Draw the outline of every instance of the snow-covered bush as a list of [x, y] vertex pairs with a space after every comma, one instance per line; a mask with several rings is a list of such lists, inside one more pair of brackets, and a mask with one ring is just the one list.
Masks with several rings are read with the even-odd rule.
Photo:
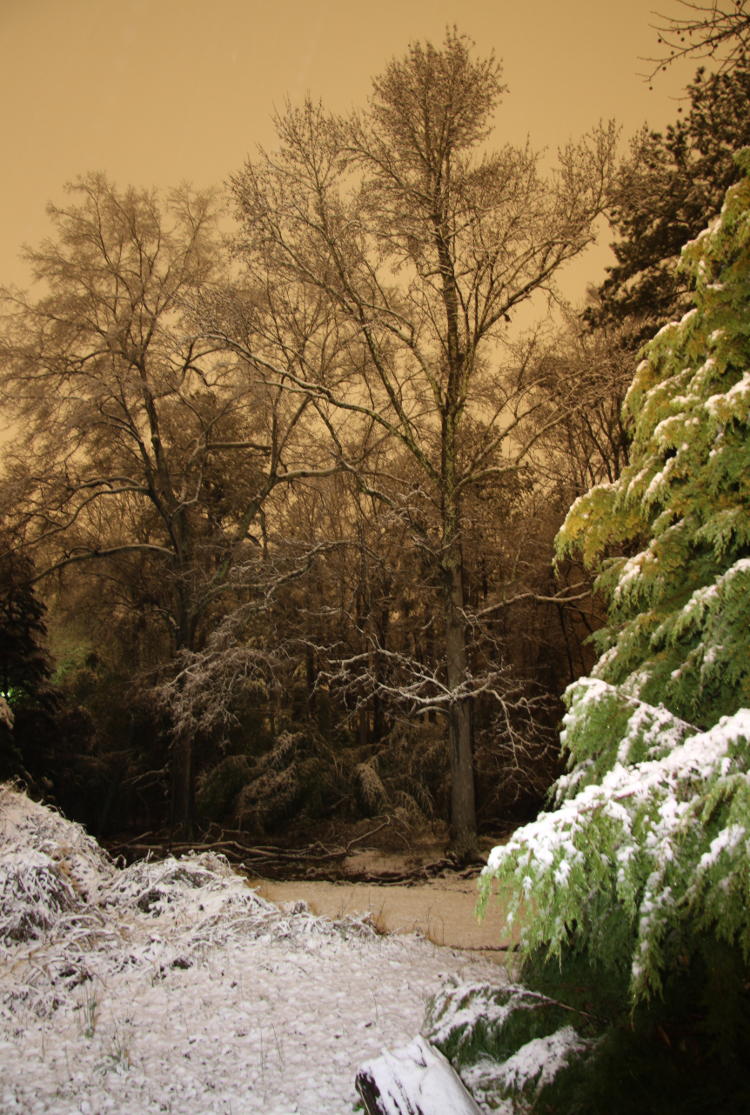
[[296, 950], [313, 952], [325, 942], [374, 940], [376, 933], [367, 916], [352, 916], [333, 921], [313, 915], [303, 903], [284, 911], [259, 896], [223, 857], [210, 853], [117, 866], [80, 826], [35, 802], [11, 785], [0, 785], [0, 952], [9, 963], [0, 966], [0, 1029], [26, 1010], [36, 1019], [49, 1019], [64, 1003], [73, 1011], [128, 973], [144, 988], [176, 971], [202, 969], [219, 950], [236, 948], [250, 941], [273, 949], [284, 943]]
[[25, 940], [39, 935], [57, 922], [61, 913], [82, 910], [98, 895], [115, 870], [108, 856], [93, 838], [79, 825], [68, 821], [52, 810], [32, 801], [10, 784], [0, 785], [0, 941]]
[[[485, 895], [495, 886], [508, 887], [509, 919], [525, 910], [522, 943], [528, 952], [541, 948], [559, 957], [575, 937], [584, 940], [590, 957], [605, 967], [614, 967], [629, 958], [629, 986], [633, 1002], [662, 990], [665, 976], [689, 956], [694, 942], [703, 933], [739, 947], [743, 955], [750, 958], [750, 709], [742, 709], [705, 732], [694, 732], [670, 750], [669, 743], [686, 731], [683, 721], [668, 722], [667, 713], [630, 698], [632, 731], [620, 743], [621, 759], [597, 781], [579, 788], [578, 769], [558, 784], [559, 808], [516, 832], [509, 843], [491, 853], [483, 882]], [[596, 729], [603, 734], [610, 730], [611, 686], [587, 678], [572, 688], [564, 738]], [[642, 725], [658, 718], [663, 726], [663, 740], [654, 744], [657, 755], [633, 763], [626, 760], [630, 752], [644, 747]], [[528, 917], [528, 902], [535, 911]]]
[[[611, 1065], [628, 1049], [630, 1079], [644, 1085], [608, 1097], [607, 1110], [673, 1111], [677, 1097], [684, 1110], [750, 1110], [743, 1065], [750, 1034], [750, 322], [750, 150], [737, 157], [747, 177], [729, 190], [720, 216], [682, 255], [695, 283], [695, 307], [680, 322], [665, 327], [646, 348], [624, 406], [633, 437], [629, 464], [615, 483], [594, 488], [572, 507], [558, 539], [560, 551], [577, 550], [599, 571], [598, 587], [609, 599], [608, 624], [599, 636], [601, 655], [592, 674], [569, 687], [562, 742], [569, 756], [568, 773], [557, 782], [554, 807], [491, 853], [482, 883], [484, 903], [495, 890], [523, 925], [524, 975], [534, 986], [598, 1015], [598, 1059]], [[583, 1089], [571, 1110], [595, 1111], [602, 1102]], [[700, 1107], [683, 1106], [692, 1087]], [[660, 1099], [653, 1085], [670, 1078]]]
[[445, 1054], [460, 1073], [476, 1100], [491, 1109], [514, 1103], [521, 1109], [542, 1101], [551, 1084], [559, 1101], [566, 1076], [580, 1071], [580, 1063], [593, 1043], [579, 1033], [572, 1023], [587, 1023], [586, 1016], [574, 1014], [564, 1006], [542, 994], [516, 984], [509, 984], [498, 987], [480, 983], [454, 984], [446, 986], [434, 996], [429, 1005], [423, 1030], [426, 1037]]

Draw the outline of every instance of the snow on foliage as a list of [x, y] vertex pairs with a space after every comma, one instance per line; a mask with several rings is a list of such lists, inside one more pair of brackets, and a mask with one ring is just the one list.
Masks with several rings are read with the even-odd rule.
[[682, 267], [694, 277], [696, 306], [680, 321], [667, 326], [646, 346], [623, 408], [633, 436], [629, 462], [616, 483], [593, 489], [574, 503], [557, 540], [560, 552], [580, 551], [586, 563], [599, 569], [598, 587], [610, 598], [609, 624], [598, 637], [604, 653], [593, 673], [650, 704], [664, 703], [673, 713], [705, 728], [750, 701], [750, 337], [747, 330], [750, 278], [750, 148], [737, 157], [746, 177], [729, 190], [719, 219], [683, 251]]
[[[598, 1071], [595, 1062], [627, 1035], [652, 1067], [658, 1061], [652, 1033], [662, 1031], [672, 1064], [688, 1068], [685, 1049], [701, 1068], [708, 1096], [741, 1086], [746, 1058], [747, 973], [750, 962], [750, 357], [750, 148], [737, 157], [746, 177], [729, 190], [719, 218], [683, 251], [683, 264], [695, 280], [695, 308], [646, 345], [623, 409], [632, 434], [629, 462], [616, 482], [595, 488], [575, 502], [558, 537], [559, 553], [577, 552], [598, 572], [597, 587], [609, 601], [607, 626], [597, 636], [601, 653], [591, 675], [568, 687], [562, 739], [569, 767], [554, 789], [553, 807], [491, 853], [481, 881], [483, 904], [496, 890], [511, 919], [522, 920], [523, 974], [543, 990], [560, 986], [567, 995], [605, 1004], [596, 1044], [585, 1067], [592, 1080]], [[505, 1050], [494, 1066], [495, 1079], [510, 1084], [516, 1054]], [[549, 1048], [517, 1042], [522, 1063]], [[522, 1096], [509, 1102], [507, 1112], [525, 1112]], [[719, 1102], [715, 1109], [748, 1110], [745, 1106]]]
[[450, 975], [490, 978], [497, 968], [417, 939], [378, 937], [365, 916], [332, 921], [314, 916], [302, 902], [281, 909], [260, 897], [221, 857], [208, 853], [117, 867], [85, 830], [6, 785], [0, 788], [0, 1109], [4, 1113], [53, 1112], [57, 1115], [110, 1111], [126, 1115], [197, 1112], [214, 1115], [263, 1110], [266, 1115], [341, 1115], [352, 1111], [356, 1068], [387, 1044], [407, 1041], [419, 1026], [426, 997]]
[[510, 918], [524, 912], [523, 946], [561, 957], [572, 945], [611, 973], [629, 957], [631, 1002], [636, 1003], [664, 989], [666, 975], [690, 964], [701, 939], [725, 942], [750, 961], [750, 465], [750, 397], [748, 393], [750, 273], [750, 149], [737, 156], [746, 176], [728, 192], [719, 219], [683, 252], [683, 264], [696, 279], [695, 309], [663, 330], [646, 346], [624, 406], [633, 434], [629, 464], [615, 483], [589, 492], [572, 507], [558, 540], [561, 552], [576, 550], [600, 570], [597, 586], [609, 597], [608, 625], [599, 638], [603, 652], [592, 673], [569, 687], [562, 741], [569, 754], [569, 769], [556, 786], [555, 809], [515, 833], [510, 843], [493, 850], [482, 880], [483, 902], [495, 888], [509, 904]]
[[590, 1043], [584, 1041], [572, 1026], [567, 1026], [545, 1037], [533, 1039], [525, 1044], [503, 1063], [500, 1074], [500, 1078], [507, 1089], [514, 1091], [527, 1091], [531, 1088], [540, 1089], [551, 1083], [561, 1070], [588, 1048]]
[[570, 1013], [553, 999], [518, 984], [508, 984], [502, 987], [472, 982], [445, 986], [431, 1001], [425, 1024], [425, 1035], [457, 1065], [462, 1078], [474, 1096], [492, 1110], [514, 1115], [530, 1110], [542, 1091], [552, 1084], [568, 1065], [584, 1056], [593, 1043], [579, 1034], [569, 1023]]
[[[686, 725], [665, 712], [629, 698], [634, 710], [618, 749], [620, 755], [641, 754], [640, 762], [616, 762], [599, 780], [586, 785], [583, 778], [562, 779], [558, 787], [560, 807], [517, 831], [507, 844], [493, 849], [483, 876], [484, 901], [495, 886], [509, 898], [509, 918], [519, 914], [528, 895], [532, 895], [538, 911], [523, 927], [522, 942], [528, 950], [543, 946], [558, 954], [573, 933], [587, 937], [604, 962], [613, 961], [610, 949], [632, 939], [631, 992], [637, 998], [660, 987], [663, 971], [674, 964], [690, 935], [705, 929], [740, 945], [750, 957], [750, 907], [747, 902], [750, 875], [750, 710], [744, 709], [705, 732], [694, 731], [678, 745], [673, 741], [685, 736]], [[575, 686], [565, 731], [574, 736], [580, 723], [586, 735], [597, 732], [603, 740], [613, 727], [612, 704], [619, 694], [610, 686], [588, 679]], [[642, 726], [658, 723], [663, 737], [659, 748], [644, 746]], [[622, 936], [611, 933], [614, 913], [620, 916]]]

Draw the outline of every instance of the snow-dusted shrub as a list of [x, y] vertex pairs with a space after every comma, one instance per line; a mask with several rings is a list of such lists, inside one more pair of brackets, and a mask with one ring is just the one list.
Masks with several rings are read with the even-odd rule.
[[356, 765], [354, 769], [354, 782], [358, 796], [361, 800], [364, 807], [370, 815], [386, 809], [388, 804], [388, 795], [377, 769], [377, 761], [373, 757], [366, 761]]
[[[588, 784], [572, 775], [558, 784], [559, 808], [516, 832], [509, 843], [492, 851], [483, 879], [484, 900], [493, 888], [507, 896], [509, 921], [531, 900], [535, 913], [524, 918], [521, 940], [528, 953], [542, 948], [558, 957], [569, 946], [572, 934], [585, 941], [590, 957], [605, 967], [614, 967], [628, 956], [630, 993], [634, 1002], [660, 991], [666, 974], [691, 954], [692, 943], [702, 932], [737, 946], [750, 959], [750, 710], [743, 709], [706, 732], [685, 735], [685, 723], [629, 697], [634, 713], [627, 723], [634, 729], [619, 742], [622, 758], [599, 781]], [[610, 730], [611, 686], [589, 678], [572, 687], [564, 737], [588, 736], [596, 724], [601, 735]], [[628, 763], [626, 756], [644, 747], [642, 725], [658, 721], [662, 725], [663, 741], [640, 762]]]
[[201, 818], [216, 820], [232, 817], [237, 800], [243, 788], [253, 778], [253, 760], [246, 754], [229, 754], [198, 775], [196, 787], [196, 802]]
[[368, 918], [355, 916], [333, 921], [313, 915], [304, 904], [283, 910], [259, 896], [222, 856], [211, 853], [139, 862], [119, 869], [81, 828], [8, 786], [0, 787], [0, 945], [13, 952], [12, 964], [0, 968], [0, 1017], [11, 1018], [18, 1004], [27, 1004], [38, 1017], [48, 1017], [77, 987], [103, 985], [123, 971], [141, 972], [145, 981], [165, 978], [172, 969], [186, 969], [207, 963], [215, 949], [252, 940], [272, 945], [288, 940], [298, 949], [315, 951], [323, 940], [375, 937], [375, 931]]
[[0, 785], [0, 939], [22, 941], [38, 935], [54, 926], [62, 913], [84, 909], [115, 871], [110, 859], [93, 838], [79, 825], [68, 821], [55, 811], [33, 802], [10, 784]]
[[425, 1033], [453, 1062], [462, 1065], [472, 1063], [487, 1054], [503, 1061], [527, 1041], [540, 1035], [554, 1032], [570, 1021], [571, 1012], [546, 996], [518, 984], [511, 983], [498, 986], [478, 984], [451, 984], [444, 987], [430, 1000], [425, 1021]]
[[118, 872], [103, 898], [103, 904], [127, 906], [157, 916], [180, 902], [194, 890], [202, 888], [225, 889], [231, 883], [241, 884], [239, 877], [233, 872], [225, 858], [211, 853], [202, 853], [198, 855], [187, 855], [177, 859], [170, 856], [158, 861], [138, 861]]
[[25, 941], [37, 936], [52, 927], [63, 913], [79, 907], [82, 901], [55, 861], [49, 856], [30, 848], [20, 849], [15, 846], [0, 853], [0, 942]]
[[424, 1035], [448, 1057], [478, 1101], [492, 1110], [501, 1109], [520, 1113], [545, 1102], [552, 1084], [558, 1103], [564, 1093], [566, 1072], [579, 1073], [582, 1061], [593, 1045], [593, 1041], [580, 1034], [570, 1021], [588, 1026], [588, 1020], [583, 1014], [575, 1014], [555, 1000], [517, 984], [495, 987], [480, 983], [447, 985], [430, 1001], [424, 1025]]

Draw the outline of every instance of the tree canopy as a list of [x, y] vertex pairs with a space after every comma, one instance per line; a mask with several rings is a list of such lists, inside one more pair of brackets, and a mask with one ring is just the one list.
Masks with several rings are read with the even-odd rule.
[[[417, 42], [376, 79], [368, 108], [339, 119], [311, 100], [278, 116], [278, 150], [248, 162], [232, 183], [242, 229], [238, 249], [248, 272], [225, 309], [217, 303], [213, 333], [273, 382], [312, 399], [343, 462], [362, 488], [408, 525], [410, 546], [429, 564], [433, 599], [432, 662], [399, 657], [401, 700], [415, 712], [437, 713], [446, 719], [452, 772], [452, 819], [458, 845], [473, 846], [476, 830], [472, 764], [471, 706], [479, 697], [494, 698], [503, 716], [513, 713], [499, 641], [494, 642], [498, 668], [479, 669], [480, 657], [471, 649], [482, 622], [469, 606], [470, 501], [491, 488], [504, 491], [508, 506], [524, 485], [541, 429], [531, 421], [545, 405], [539, 384], [548, 374], [540, 362], [507, 349], [507, 321], [535, 293], [553, 290], [559, 269], [592, 242], [594, 222], [609, 202], [614, 168], [615, 129], [604, 127], [562, 149], [554, 176], [541, 174], [539, 156], [528, 147], [483, 151], [503, 87], [495, 58], [475, 59], [467, 38], [449, 31], [441, 47]], [[369, 451], [386, 443], [398, 459], [377, 457]], [[397, 662], [387, 646], [373, 645], [376, 658]], [[242, 331], [232, 306], [242, 305]]]
[[719, 212], [726, 190], [740, 176], [734, 153], [750, 142], [750, 65], [743, 54], [730, 71], [710, 74], [701, 68], [686, 89], [687, 109], [664, 133], [650, 132], [635, 141], [632, 165], [609, 217], [617, 238], [612, 246], [616, 260], [585, 314], [590, 324], [612, 323], [627, 327], [632, 349], [690, 306], [691, 271], [678, 267], [681, 249]]

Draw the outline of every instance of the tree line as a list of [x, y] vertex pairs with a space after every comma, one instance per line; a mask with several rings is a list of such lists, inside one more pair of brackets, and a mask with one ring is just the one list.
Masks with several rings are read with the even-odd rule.
[[[629, 457], [621, 406], [641, 340], [674, 315], [690, 292], [675, 263], [681, 244], [702, 229], [738, 172], [731, 152], [749, 140], [745, 60], [713, 76], [700, 72], [688, 90], [689, 109], [664, 135], [642, 133], [622, 157], [614, 125], [600, 126], [560, 151], [551, 169], [532, 147], [492, 146], [494, 115], [505, 91], [499, 63], [450, 30], [440, 46], [416, 42], [376, 78], [365, 109], [340, 117], [310, 99], [277, 115], [277, 146], [246, 161], [223, 194], [119, 188], [99, 173], [75, 181], [65, 205], [49, 207], [51, 236], [26, 254], [35, 281], [31, 293], [5, 289], [0, 337], [0, 393], [17, 438], [6, 450], [0, 494], [5, 632], [3, 693], [15, 725], [3, 727], [4, 773], [49, 780], [55, 793], [96, 828], [165, 824], [184, 834], [212, 822], [256, 832], [378, 812], [449, 820], [457, 853], [470, 855], [480, 826], [514, 819], [537, 808], [557, 768], [559, 693], [594, 661], [586, 637], [602, 623], [601, 602], [575, 556], [551, 566], [554, 536], [570, 504], [596, 482], [616, 480]], [[582, 315], [569, 309], [550, 324], [560, 271], [589, 245], [603, 215], [614, 229], [616, 263]], [[529, 303], [543, 324], [521, 330], [515, 315]], [[45, 659], [43, 598], [54, 661]]]

